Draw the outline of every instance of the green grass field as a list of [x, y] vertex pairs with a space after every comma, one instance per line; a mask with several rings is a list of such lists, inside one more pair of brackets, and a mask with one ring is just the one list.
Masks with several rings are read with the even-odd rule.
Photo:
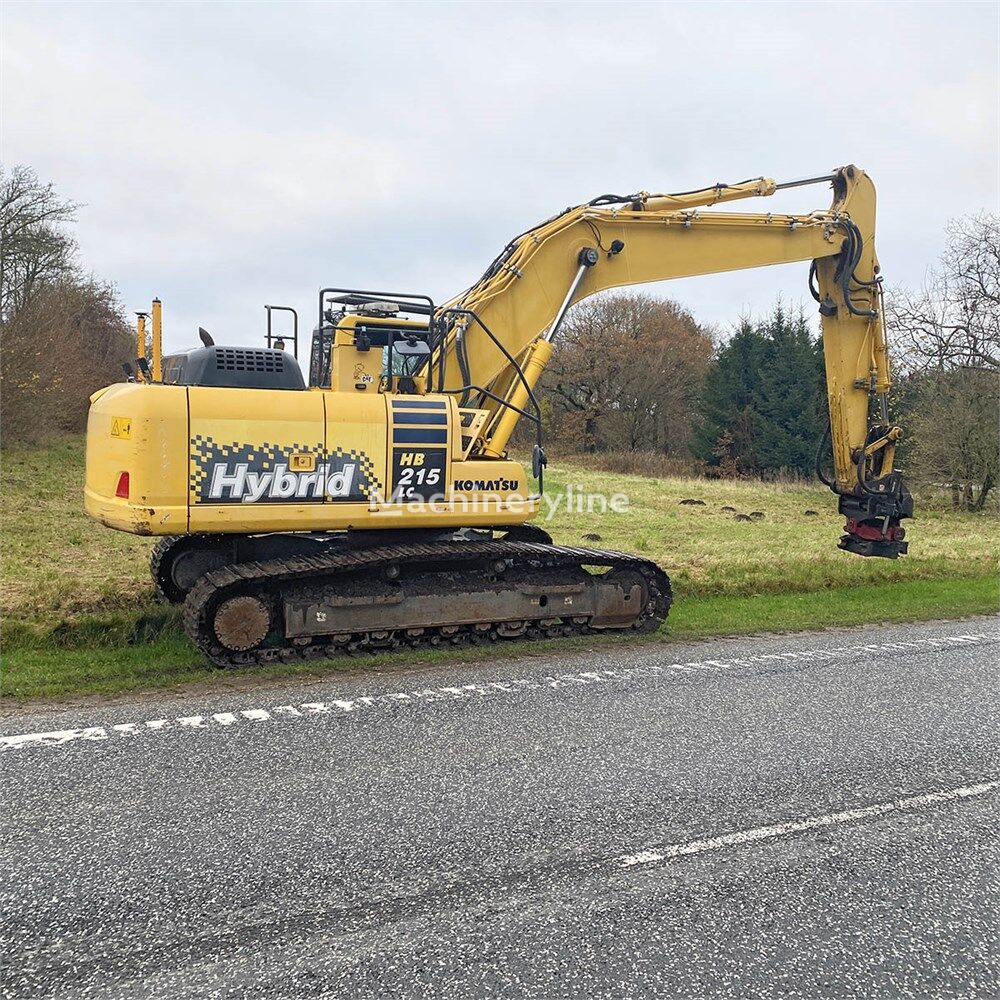
[[[996, 517], [924, 509], [907, 528], [912, 554], [895, 561], [858, 558], [835, 548], [842, 527], [833, 496], [821, 488], [799, 484], [740, 483], [613, 474], [555, 462], [548, 472], [546, 494], [554, 517], [545, 524], [557, 542], [616, 548], [641, 553], [659, 562], [671, 576], [677, 601], [659, 640], [769, 630], [792, 630], [868, 622], [957, 616], [998, 610], [997, 570], [1000, 539]], [[82, 513], [83, 441], [74, 436], [42, 448], [5, 450], [0, 498], [0, 604], [4, 650], [2, 693], [18, 699], [141, 689], [218, 678], [184, 641], [176, 611], [156, 604], [146, 568], [151, 540], [114, 532], [89, 521]], [[275, 667], [262, 676], [346, 669], [402, 669], [415, 663], [461, 661], [497, 654], [492, 646], [486, 650], [396, 654], [317, 665]], [[587, 494], [628, 496], [628, 513], [586, 511]], [[505, 644], [503, 650], [545, 652], [546, 645]], [[765, 516], [753, 521], [738, 521], [724, 507]], [[598, 643], [625, 641], [620, 636], [573, 641], [588, 648]], [[704, 506], [680, 505], [682, 499], [703, 499]]]

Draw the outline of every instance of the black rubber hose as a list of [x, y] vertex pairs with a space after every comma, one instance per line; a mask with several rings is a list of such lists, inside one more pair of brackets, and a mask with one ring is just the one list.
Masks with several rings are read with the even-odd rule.
[[877, 280], [870, 282], [862, 281], [854, 277], [854, 273], [863, 253], [863, 241], [858, 227], [850, 220], [841, 220], [838, 225], [845, 232], [847, 244], [838, 256], [838, 263], [835, 273], [835, 279], [840, 287], [846, 308], [853, 315], [871, 318], [877, 317], [877, 311], [868, 309], [858, 309], [852, 301], [850, 284], [853, 279], [860, 285], [867, 286], [877, 284]]
[[872, 318], [877, 317], [877, 312], [870, 309], [858, 309], [853, 303], [851, 296], [850, 281], [861, 255], [860, 234], [855, 227], [847, 229], [850, 234], [851, 256], [844, 261], [840, 269], [840, 285], [845, 305], [850, 313], [857, 316]]
[[[465, 342], [465, 337], [466, 327], [460, 324], [456, 332], [455, 343], [455, 354], [459, 364], [463, 385], [468, 385], [471, 381]], [[466, 406], [468, 401], [468, 393], [463, 391], [460, 401], [460, 406]]]
[[870, 495], [877, 495], [877, 491], [868, 486], [864, 477], [866, 456], [863, 448], [861, 451], [857, 464], [857, 473], [858, 483], [863, 494]]
[[833, 492], [838, 495], [842, 493], [835, 481], [827, 478], [822, 469], [822, 460], [826, 445], [831, 436], [831, 426], [828, 414], [824, 432], [821, 436], [817, 449], [815, 459], [815, 471], [818, 479]]
[[813, 284], [817, 276], [817, 261], [814, 259], [811, 263], [809, 273], [808, 283], [810, 292], [815, 301], [821, 302], [821, 297], [817, 286]]
[[[623, 204], [635, 201], [639, 198], [638, 194], [629, 196], [623, 196], [611, 194], [607, 194], [597, 197], [587, 202], [587, 206], [594, 207], [611, 204]], [[572, 208], [568, 208], [566, 212], [572, 211]]]

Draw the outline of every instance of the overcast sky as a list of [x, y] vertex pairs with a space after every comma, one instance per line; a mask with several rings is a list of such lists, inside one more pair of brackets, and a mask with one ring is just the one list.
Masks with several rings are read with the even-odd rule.
[[[116, 282], [130, 311], [162, 298], [168, 346], [191, 346], [199, 323], [230, 344], [262, 338], [265, 302], [296, 305], [312, 326], [317, 288], [329, 284], [425, 292], [444, 299], [474, 280], [509, 237], [567, 205], [607, 192], [682, 190], [761, 174], [789, 180], [853, 161], [872, 174], [880, 193], [879, 253], [888, 281], [917, 285], [941, 248], [946, 220], [998, 204], [998, 5], [994, 3], [599, 4], [573, 3], [338, 4], [328, 3], [31, 4], [6, 1], [3, 6], [3, 162], [27, 164], [81, 204], [78, 233], [85, 265]], [[806, 268], [788, 266], [676, 282], [654, 288], [685, 303], [701, 320], [727, 327], [742, 313], [762, 314], [780, 294], [791, 304], [805, 299]], [[760, 203], [766, 210], [807, 211], [829, 205], [827, 190], [806, 187]]]

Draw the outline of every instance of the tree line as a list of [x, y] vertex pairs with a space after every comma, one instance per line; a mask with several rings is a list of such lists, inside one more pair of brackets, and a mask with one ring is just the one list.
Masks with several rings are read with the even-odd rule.
[[[742, 319], [728, 336], [703, 326], [679, 304], [640, 293], [616, 293], [585, 301], [570, 311], [544, 384], [549, 437], [559, 449], [593, 454], [641, 452], [689, 460], [691, 470], [722, 477], [772, 477], [781, 473], [811, 476], [828, 419], [822, 346], [802, 310], [791, 310], [779, 302], [765, 319]], [[886, 293], [887, 323], [893, 356], [893, 418], [905, 425], [907, 436], [897, 454], [912, 479], [950, 488], [955, 507], [980, 511], [1000, 481], [1000, 217], [984, 213], [950, 222], [944, 252], [920, 289], [892, 288]]]
[[53, 433], [83, 430], [91, 392], [122, 377], [122, 365], [135, 354], [134, 337], [112, 284], [86, 272], [80, 263], [77, 243], [70, 229], [80, 206], [59, 196], [51, 183], [43, 183], [31, 169], [21, 166], [8, 169], [0, 166], [0, 403], [0, 443], [33, 442]]
[[615, 293], [583, 302], [569, 313], [544, 383], [549, 435], [561, 448], [587, 453], [630, 451], [654, 452], [698, 462], [711, 474], [730, 477], [765, 475], [779, 470], [805, 472], [813, 466], [817, 439], [823, 432], [825, 397], [822, 351], [802, 312], [792, 313], [779, 303], [764, 321], [742, 320], [730, 337], [723, 337], [700, 324], [678, 304], [642, 293]]

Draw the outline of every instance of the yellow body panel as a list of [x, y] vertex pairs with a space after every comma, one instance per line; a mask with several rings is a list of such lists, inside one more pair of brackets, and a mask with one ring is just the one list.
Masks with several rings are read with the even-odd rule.
[[[411, 396], [355, 391], [310, 390], [300, 391], [128, 383], [110, 387], [94, 396], [89, 416], [85, 505], [89, 515], [114, 528], [138, 534], [231, 533], [515, 525], [536, 516], [541, 501], [531, 491], [523, 468], [514, 461], [461, 461], [461, 421], [452, 396]], [[114, 496], [122, 472], [129, 473], [129, 498]]]
[[[324, 493], [317, 487], [316, 465], [322, 462], [326, 441], [323, 393], [299, 391], [192, 386], [187, 389], [190, 426], [189, 530], [193, 532], [237, 532], [279, 530], [295, 524], [308, 524], [310, 506], [322, 507]], [[304, 495], [305, 503], [295, 503], [293, 498]], [[314, 483], [303, 482], [306, 475], [312, 475]]]
[[[154, 384], [124, 383], [111, 386], [95, 397], [89, 410], [87, 436], [85, 503], [87, 513], [111, 527], [139, 534], [182, 534], [188, 530], [188, 422], [187, 388]], [[122, 472], [129, 473], [129, 499], [115, 497]], [[128, 436], [122, 433], [123, 424], [128, 424]]]

